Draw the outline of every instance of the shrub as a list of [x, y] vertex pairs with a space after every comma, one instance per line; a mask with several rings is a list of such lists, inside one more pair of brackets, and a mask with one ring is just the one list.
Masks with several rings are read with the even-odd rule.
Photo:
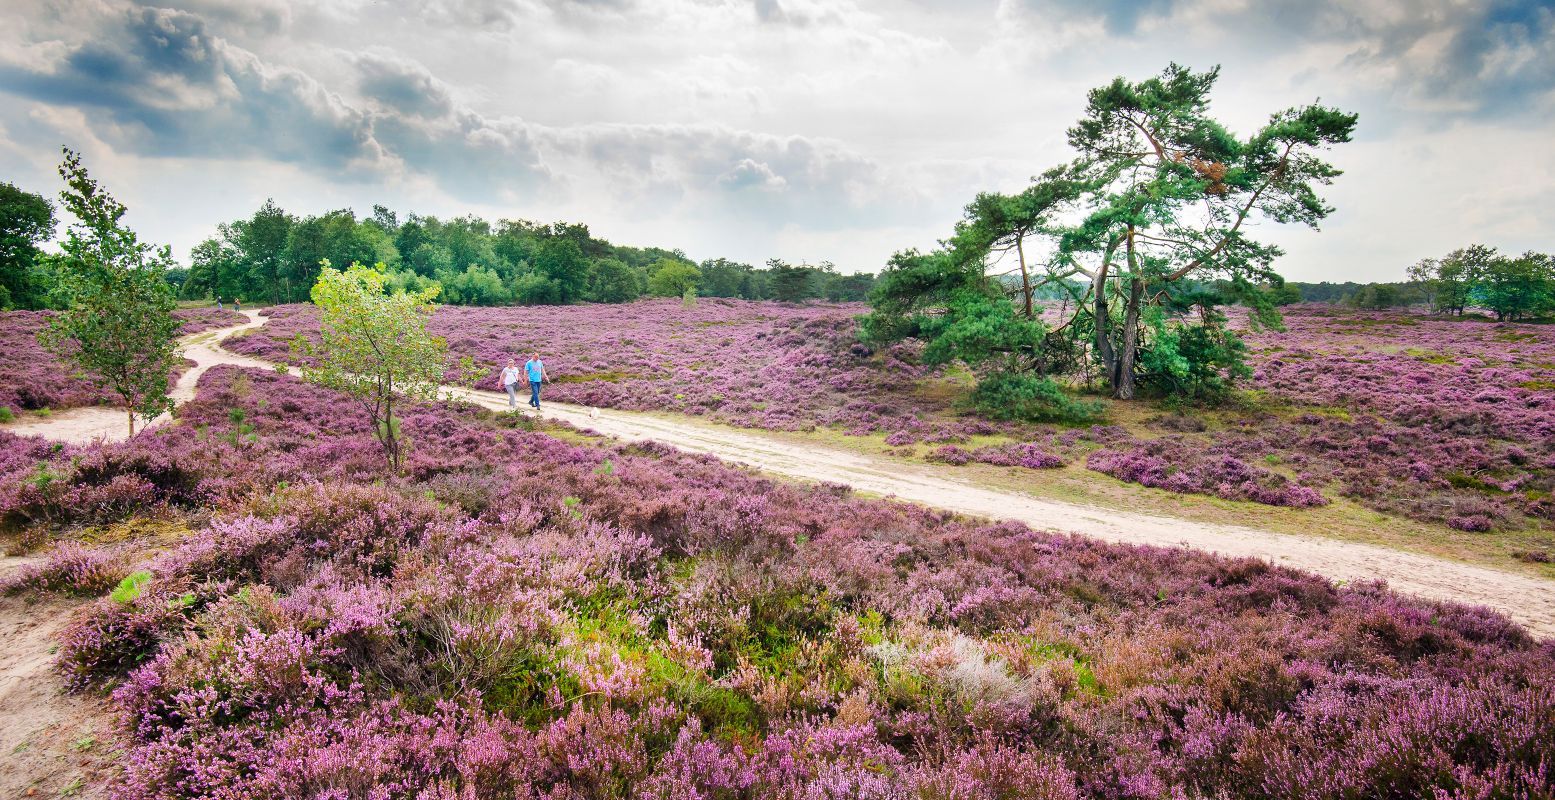
[[0, 594], [12, 595], [25, 593], [62, 594], [93, 597], [101, 595], [119, 583], [129, 570], [126, 559], [121, 552], [110, 548], [91, 548], [72, 541], [59, 544], [42, 562], [23, 566], [0, 583]]
[[1277, 506], [1310, 507], [1327, 504], [1328, 500], [1317, 490], [1294, 482], [1284, 476], [1247, 463], [1232, 455], [1202, 448], [1177, 437], [1166, 437], [1158, 440], [1131, 443], [1123, 447], [1105, 447], [1090, 454], [1086, 462], [1087, 468], [1124, 481], [1181, 493], [1209, 494], [1232, 500], [1242, 500]]
[[1151, 322], [1152, 335], [1139, 353], [1140, 387], [1163, 398], [1173, 405], [1217, 405], [1227, 398], [1236, 381], [1252, 377], [1252, 371], [1246, 364], [1246, 344], [1225, 326], [1225, 316], [1210, 309], [1199, 323], [1168, 322], [1158, 317]]
[[1032, 375], [1007, 372], [996, 372], [982, 378], [972, 393], [971, 402], [979, 412], [993, 419], [1081, 424], [1095, 421], [1103, 415], [1104, 407], [1100, 401], [1084, 401], [1073, 398], [1051, 379]]

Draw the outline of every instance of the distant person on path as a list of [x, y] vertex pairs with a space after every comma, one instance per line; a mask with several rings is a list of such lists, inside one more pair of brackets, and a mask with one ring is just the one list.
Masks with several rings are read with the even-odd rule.
[[533, 353], [531, 359], [523, 366], [531, 389], [531, 398], [528, 404], [539, 411], [542, 385], [548, 379], [543, 362], [538, 353]]
[[516, 408], [517, 387], [519, 382], [521, 373], [514, 359], [510, 359], [506, 368], [502, 370], [500, 382], [509, 397], [509, 408]]
[[241, 300], [238, 298], [234, 298], [234, 310], [237, 312], [241, 312]]
[[219, 295], [216, 300], [218, 311], [224, 311], [223, 302]]

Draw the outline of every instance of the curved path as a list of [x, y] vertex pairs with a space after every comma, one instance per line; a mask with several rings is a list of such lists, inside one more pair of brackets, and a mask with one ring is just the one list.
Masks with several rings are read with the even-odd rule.
[[[127, 417], [124, 410], [98, 406], [77, 408], [56, 412], [47, 417], [33, 417], [0, 427], [4, 430], [20, 435], [37, 435], [54, 440], [75, 443], [85, 443], [98, 440], [117, 441], [128, 437]], [[239, 331], [256, 328], [266, 321], [254, 311], [242, 312], [249, 320], [240, 325], [208, 330], [182, 337], [180, 343], [186, 357], [196, 363], [182, 373], [169, 394], [177, 405], [194, 398], [198, 380], [210, 367], [226, 361], [233, 355], [219, 346], [221, 340]], [[170, 419], [170, 415], [163, 414], [149, 421], [137, 418], [137, 429], [163, 423]]]
[[[705, 453], [781, 476], [851, 485], [856, 489], [976, 516], [1017, 520], [1039, 529], [1073, 532], [1122, 543], [1191, 547], [1237, 557], [1253, 557], [1323, 575], [1337, 581], [1385, 580], [1396, 591], [1428, 598], [1486, 606], [1502, 611], [1541, 637], [1555, 637], [1555, 582], [1527, 575], [1376, 546], [1319, 537], [1296, 536], [1247, 527], [1201, 522], [1040, 499], [1022, 493], [990, 489], [959, 480], [940, 469], [818, 446], [797, 444], [760, 434], [686, 419], [548, 403], [543, 416], [627, 441], [656, 440], [690, 452]], [[237, 331], [263, 324], [257, 313], [249, 311], [249, 323], [190, 336], [185, 353], [198, 364], [181, 377], [174, 397], [188, 399], [200, 374], [217, 363], [272, 370], [275, 364], [224, 350], [218, 342]], [[67, 440], [124, 437], [123, 417], [108, 411], [114, 425], [100, 429], [71, 424], [70, 414], [7, 429]], [[506, 395], [447, 386], [448, 393], [494, 410], [508, 410]]]

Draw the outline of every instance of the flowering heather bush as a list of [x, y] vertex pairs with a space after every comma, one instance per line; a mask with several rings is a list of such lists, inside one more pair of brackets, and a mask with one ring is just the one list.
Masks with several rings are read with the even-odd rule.
[[[459, 405], [411, 408], [402, 423], [414, 447], [405, 476], [385, 481], [366, 421], [326, 392], [281, 375], [214, 368], [176, 426], [71, 453], [6, 456], [0, 487], [26, 480], [41, 456], [70, 492], [107, 474], [70, 464], [114, 465], [157, 486], [164, 514], [198, 503], [216, 506], [211, 523], [143, 566], [153, 577], [131, 598], [97, 600], [64, 636], [59, 664], [78, 689], [110, 689], [126, 723], [126, 771], [114, 795], [128, 798], [239, 797], [635, 797], [1064, 798], [1265, 796], [1286, 798], [1547, 796], [1555, 754], [1555, 643], [1537, 643], [1502, 617], [1483, 610], [1404, 600], [1373, 584], [1344, 587], [1289, 569], [1177, 549], [1127, 547], [854, 497], [841, 487], [789, 485], [658, 445], [582, 446], [514, 427], [519, 420]], [[0, 437], [0, 452], [31, 447], [27, 440]], [[1081, 435], [1117, 441], [1118, 433], [1101, 428]], [[253, 435], [236, 437], [238, 410]]]
[[74, 375], [70, 367], [42, 348], [37, 339], [37, 333], [45, 327], [49, 312], [19, 311], [0, 312], [0, 352], [6, 355], [0, 359], [0, 405], [18, 411], [44, 408], [59, 409], [110, 403], [114, 399], [103, 390]]
[[1050, 469], [1064, 466], [1065, 462], [1063, 458], [1041, 449], [1033, 444], [1032, 443], [981, 447], [971, 451], [969, 455], [972, 460], [997, 466], [1017, 466], [1029, 469]]
[[130, 573], [129, 565], [124, 555], [112, 549], [87, 547], [67, 541], [55, 548], [44, 560], [23, 566], [0, 582], [0, 594], [12, 595], [25, 593], [46, 594], [52, 593], [96, 596], [107, 592]]
[[[38, 345], [37, 333], [45, 327], [50, 312], [24, 311], [0, 311], [0, 405], [15, 412], [45, 408], [60, 409], [115, 403], [116, 398], [75, 373], [70, 365], [64, 363]], [[184, 321], [180, 332], [187, 334], [241, 323], [247, 319], [233, 311], [218, 312], [214, 309], [196, 308], [175, 310], [175, 316]]]
[[1246, 463], [1233, 455], [1200, 451], [1202, 445], [1179, 437], [1169, 436], [1135, 444], [1127, 449], [1104, 449], [1093, 452], [1087, 459], [1087, 467], [1125, 481], [1181, 493], [1213, 494], [1225, 499], [1246, 500], [1275, 506], [1308, 507], [1326, 504], [1327, 500], [1317, 490], [1294, 484], [1284, 476]]
[[1424, 318], [1397, 313], [1362, 313], [1302, 305], [1286, 314], [1289, 333], [1253, 335], [1255, 383], [1272, 398], [1320, 413], [1299, 414], [1285, 423], [1238, 430], [1221, 437], [1232, 447], [1287, 454], [1317, 481], [1332, 481], [1343, 493], [1379, 509], [1444, 521], [1466, 530], [1485, 529], [1523, 515], [1550, 520], [1549, 494], [1555, 487], [1555, 328]]

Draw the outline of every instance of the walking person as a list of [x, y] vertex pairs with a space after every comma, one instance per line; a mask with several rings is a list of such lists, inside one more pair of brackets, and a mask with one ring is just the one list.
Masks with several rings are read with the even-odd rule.
[[219, 295], [216, 300], [218, 311], [224, 311], [223, 302]]
[[234, 311], [241, 312], [241, 300], [238, 298], [234, 298], [233, 305]]
[[516, 360], [510, 358], [507, 366], [502, 370], [500, 382], [509, 397], [509, 408], [516, 408], [517, 389], [521, 373], [516, 364]]
[[527, 379], [530, 385], [531, 393], [530, 405], [537, 410], [541, 409], [540, 402], [542, 384], [549, 379], [545, 370], [545, 366], [538, 353], [534, 353], [531, 358], [524, 366]]

